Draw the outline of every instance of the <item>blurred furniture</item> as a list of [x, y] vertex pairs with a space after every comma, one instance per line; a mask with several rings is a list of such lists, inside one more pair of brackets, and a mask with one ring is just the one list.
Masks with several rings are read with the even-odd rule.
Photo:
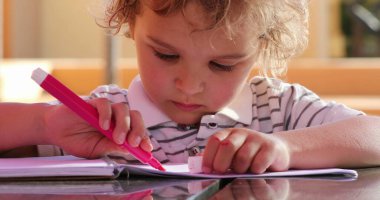
[[362, 0], [343, 0], [342, 3], [343, 8], [342, 19], [343, 29], [348, 39], [347, 42], [349, 42], [348, 51], [348, 56], [353, 57], [380, 57], [380, 1]]

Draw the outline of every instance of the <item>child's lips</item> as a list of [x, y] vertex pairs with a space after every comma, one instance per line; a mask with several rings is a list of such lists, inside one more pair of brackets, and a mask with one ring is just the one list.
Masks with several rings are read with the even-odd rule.
[[195, 104], [187, 104], [174, 101], [173, 100], [174, 105], [181, 110], [189, 112], [189, 111], [193, 111], [201, 107], [203, 105]]

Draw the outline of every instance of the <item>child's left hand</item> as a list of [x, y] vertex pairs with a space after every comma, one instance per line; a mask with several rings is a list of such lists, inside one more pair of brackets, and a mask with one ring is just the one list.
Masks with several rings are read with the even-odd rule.
[[234, 128], [230, 129], [225, 129], [217, 132], [209, 138], [207, 145], [203, 154], [202, 168], [203, 172], [208, 173], [216, 172], [217, 173], [225, 173], [230, 169], [237, 173], [241, 173], [250, 172], [259, 174], [265, 172], [266, 170], [277, 171], [287, 170], [289, 167], [289, 162], [290, 158], [289, 149], [284, 141], [274, 135], [261, 133], [256, 131], [243, 128]]

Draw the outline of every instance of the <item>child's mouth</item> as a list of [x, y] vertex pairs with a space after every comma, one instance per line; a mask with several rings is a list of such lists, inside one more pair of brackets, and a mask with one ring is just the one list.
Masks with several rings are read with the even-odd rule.
[[193, 111], [201, 107], [201, 105], [197, 104], [186, 104], [178, 102], [173, 101], [173, 104], [179, 109], [183, 111], [184, 111], [188, 112]]

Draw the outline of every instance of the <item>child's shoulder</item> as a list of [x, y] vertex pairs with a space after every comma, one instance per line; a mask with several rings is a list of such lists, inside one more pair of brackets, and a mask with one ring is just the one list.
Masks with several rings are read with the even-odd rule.
[[291, 87], [289, 86], [294, 85], [298, 87], [298, 84], [291, 84], [284, 81], [280, 79], [274, 78], [270, 78], [262, 76], [253, 76], [249, 81], [250, 86], [255, 88], [272, 89], [278, 89], [286, 87]]
[[288, 92], [297, 93], [314, 93], [307, 88], [297, 83], [290, 83], [280, 79], [275, 78], [271, 78], [260, 76], [255, 76], [250, 79], [249, 84], [252, 91], [252, 92], [256, 92], [258, 94], [262, 93], [266, 93], [268, 92], [274, 94], [279, 94]]

